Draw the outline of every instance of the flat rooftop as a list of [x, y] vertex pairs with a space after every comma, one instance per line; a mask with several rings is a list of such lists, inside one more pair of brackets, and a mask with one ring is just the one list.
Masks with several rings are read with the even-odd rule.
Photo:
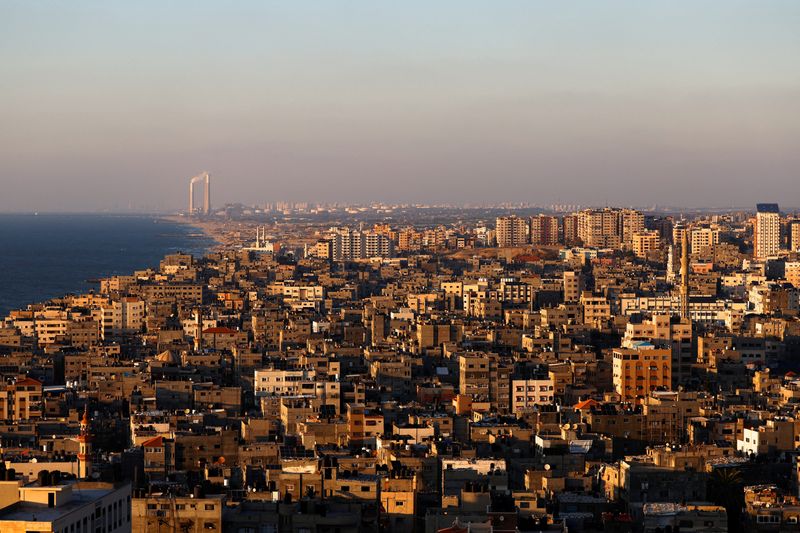
[[26, 502], [21, 501], [0, 510], [0, 521], [33, 521], [48, 522], [53, 521], [95, 502], [113, 492], [114, 488], [110, 487], [106, 489], [97, 488], [89, 489], [78, 489], [73, 486], [72, 496], [70, 501], [57, 507], [49, 507], [45, 504]]

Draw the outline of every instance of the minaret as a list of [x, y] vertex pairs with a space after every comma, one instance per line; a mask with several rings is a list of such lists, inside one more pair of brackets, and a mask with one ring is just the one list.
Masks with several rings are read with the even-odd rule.
[[195, 351], [198, 352], [202, 351], [202, 335], [203, 323], [202, 314], [200, 310], [195, 311], [196, 325], [196, 331], [194, 347]]
[[86, 479], [90, 477], [92, 473], [92, 436], [90, 432], [90, 423], [88, 409], [88, 402], [87, 402], [83, 416], [80, 423], [80, 434], [77, 440], [79, 444], [78, 463], [78, 479]]
[[680, 293], [681, 303], [681, 319], [689, 319], [689, 254], [688, 237], [689, 229], [687, 225], [682, 233], [681, 246], [682, 250], [681, 263], [681, 289]]

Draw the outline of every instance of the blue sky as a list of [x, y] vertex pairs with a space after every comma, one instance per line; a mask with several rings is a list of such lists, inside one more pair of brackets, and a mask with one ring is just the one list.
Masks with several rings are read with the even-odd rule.
[[265, 202], [277, 200], [499, 202], [720, 206], [770, 201], [800, 206], [800, 1], [759, 1], [406, 2], [44, 2], [0, 1], [0, 186], [0, 210], [85, 210], [184, 207], [188, 178], [203, 169], [213, 172], [215, 202]]

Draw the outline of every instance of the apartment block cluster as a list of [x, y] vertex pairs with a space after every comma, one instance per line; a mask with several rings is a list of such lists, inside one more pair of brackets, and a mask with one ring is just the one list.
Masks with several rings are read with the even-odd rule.
[[480, 222], [444, 228], [375, 226], [369, 229], [336, 229], [302, 254], [264, 253], [240, 246], [198, 257], [172, 253], [154, 268], [101, 280], [95, 292], [61, 297], [11, 312], [0, 324], [0, 532], [172, 532], [506, 532], [571, 531], [658, 532], [793, 531], [800, 527], [800, 270], [798, 222], [767, 203], [756, 211], [678, 218], [621, 209], [584, 210], [573, 215], [499, 218], [493, 231]]
[[568, 215], [560, 216], [541, 214], [532, 217], [508, 216], [498, 217], [496, 224], [496, 233], [495, 238], [498, 246], [502, 247], [523, 246], [527, 244], [543, 245], [572, 244], [581, 243], [586, 246], [601, 248], [632, 248], [635, 236], [643, 234], [645, 227], [644, 213], [631, 209], [605, 208], [603, 209], [587, 209]]

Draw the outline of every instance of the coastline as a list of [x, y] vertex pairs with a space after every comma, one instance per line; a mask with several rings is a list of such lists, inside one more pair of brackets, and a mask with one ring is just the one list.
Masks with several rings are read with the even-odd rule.
[[255, 226], [250, 223], [240, 221], [220, 220], [199, 220], [177, 215], [167, 215], [160, 218], [166, 221], [187, 226], [197, 230], [215, 243], [206, 251], [209, 253], [216, 253], [240, 249], [247, 241], [247, 236], [254, 230]]
[[[190, 236], [187, 226], [178, 220], [157, 215], [112, 216], [104, 215], [74, 215], [47, 214], [39, 216], [27, 215], [9, 215], [4, 221], [0, 241], [6, 252], [0, 260], [0, 265], [7, 273], [0, 287], [0, 322], [12, 311], [63, 297], [97, 289], [96, 279], [119, 274], [129, 274], [137, 269], [158, 268], [158, 262], [164, 255], [180, 250], [202, 256], [212, 252], [218, 243], [213, 234], [202, 231]], [[20, 240], [13, 237], [23, 232], [32, 237]], [[160, 229], [160, 220], [174, 230]], [[134, 229], [128, 231], [129, 221]]]
[[204, 237], [212, 241], [212, 243], [206, 251], [206, 253], [212, 253], [221, 251], [229, 248], [225, 243], [225, 235], [214, 222], [193, 220], [179, 215], [163, 215], [158, 218], [165, 221], [182, 225], [198, 230]]

